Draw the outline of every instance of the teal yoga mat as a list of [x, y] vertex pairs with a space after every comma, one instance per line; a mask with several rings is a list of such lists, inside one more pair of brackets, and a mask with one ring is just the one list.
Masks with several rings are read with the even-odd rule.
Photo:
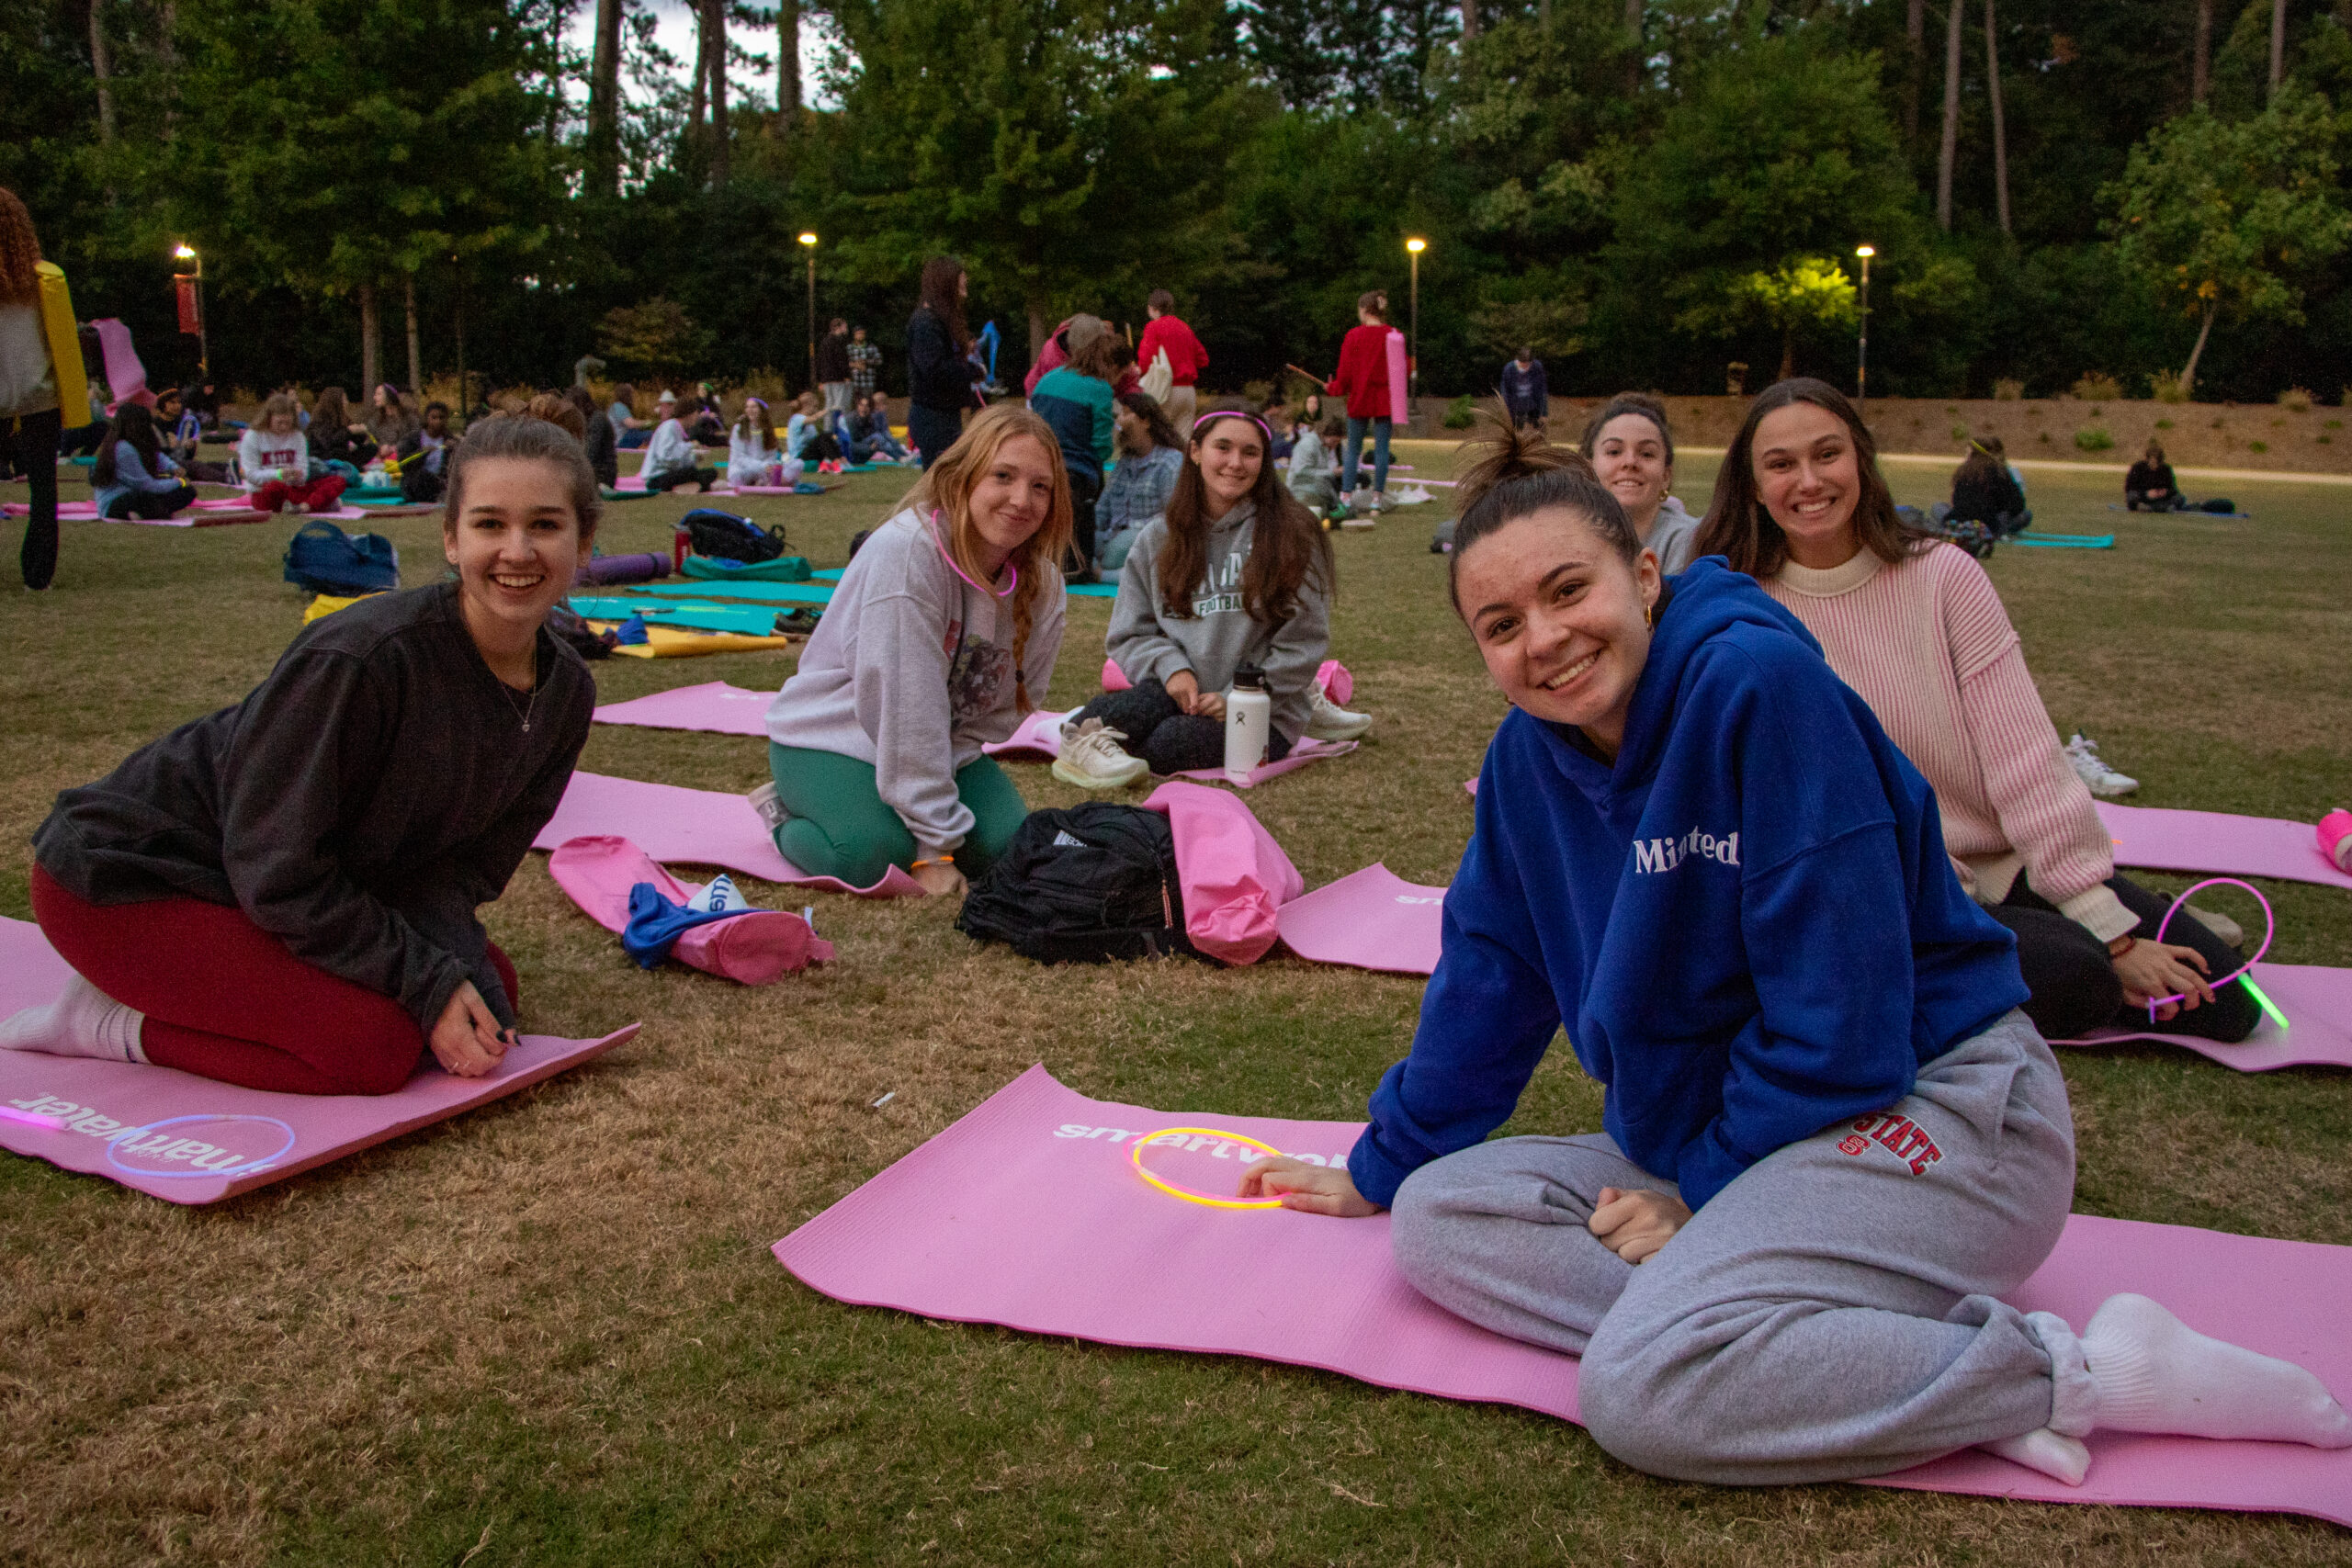
[[843, 575], [845, 569], [824, 569], [812, 571], [811, 580], [820, 581], [838, 582]]
[[574, 597], [568, 602], [575, 613], [593, 620], [620, 622], [641, 614], [649, 624], [754, 636], [774, 636], [777, 613], [772, 609], [748, 605], [678, 604], [632, 599]]
[[[1075, 596], [1103, 598], [1114, 598], [1118, 590], [1115, 581], [1097, 584], [1070, 585], [1069, 592]], [[828, 597], [831, 586], [839, 581], [844, 569], [825, 569], [812, 572], [808, 588], [823, 591]], [[736, 592], [731, 596], [746, 598], [764, 598], [768, 595]], [[696, 590], [669, 588], [662, 591], [673, 593]], [[811, 602], [824, 603], [823, 597]]]
[[2115, 535], [2086, 536], [2028, 533], [2013, 536], [2001, 541], [2005, 544], [2054, 547], [2109, 549], [2115, 547]]
[[723, 583], [672, 582], [640, 590], [667, 599], [694, 598], [732, 599], [754, 603], [821, 605], [829, 602], [834, 589], [831, 583], [806, 582], [728, 581]]
[[1114, 581], [1090, 584], [1069, 584], [1068, 591], [1070, 595], [1093, 598], [1115, 598], [1119, 585]]

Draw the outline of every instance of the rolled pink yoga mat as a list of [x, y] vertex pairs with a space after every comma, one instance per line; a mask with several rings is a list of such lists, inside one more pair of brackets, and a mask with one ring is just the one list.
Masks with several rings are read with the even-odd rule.
[[[1574, 1421], [1577, 1360], [1504, 1338], [1446, 1314], [1407, 1285], [1391, 1260], [1387, 1215], [1345, 1222], [1281, 1210], [1219, 1210], [1183, 1201], [1147, 1185], [1130, 1164], [1131, 1140], [1179, 1125], [1237, 1133], [1326, 1164], [1344, 1160], [1361, 1124], [1161, 1111], [1089, 1100], [1058, 1084], [1040, 1065], [774, 1246], [777, 1260], [810, 1287], [844, 1302], [1115, 1345], [1265, 1359], [1444, 1398], [1510, 1404]], [[2309, 1367], [2340, 1394], [2352, 1393], [2352, 1335], [2344, 1332], [2352, 1290], [2352, 1248], [2266, 1240], [2196, 1229], [2075, 1216], [2045, 1266], [2007, 1299], [2022, 1308], [2054, 1311], [2078, 1325], [2111, 1292], [2143, 1291], [2199, 1329]], [[2291, 1445], [2094, 1434], [2091, 1476], [2079, 1490], [1985, 1454], [1966, 1451], [1875, 1483], [1898, 1487], [2062, 1502], [2296, 1512], [2352, 1525], [2352, 1450], [2330, 1452]], [[1231, 1193], [1250, 1149], [1204, 1137], [1152, 1148], [1153, 1172], [1197, 1193]]]
[[[458, 1079], [430, 1066], [387, 1096], [309, 1096], [253, 1090], [158, 1066], [50, 1055], [29, 1051], [0, 1051], [0, 1105], [66, 1122], [55, 1132], [0, 1118], [0, 1147], [182, 1204], [210, 1203], [281, 1179], [526, 1089], [628, 1041], [639, 1028], [632, 1024], [595, 1040], [525, 1035], [488, 1078]], [[33, 923], [0, 919], [0, 1017], [54, 999], [71, 972]]]

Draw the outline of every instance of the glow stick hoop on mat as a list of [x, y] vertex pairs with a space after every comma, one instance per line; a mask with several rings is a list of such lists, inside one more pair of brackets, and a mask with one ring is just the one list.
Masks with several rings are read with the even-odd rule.
[[1147, 1182], [1170, 1195], [1193, 1203], [1225, 1209], [1267, 1209], [1283, 1207], [1280, 1200], [1252, 1201], [1216, 1198], [1184, 1190], [1167, 1181], [1144, 1168], [1140, 1157], [1145, 1147], [1161, 1138], [1176, 1135], [1195, 1135], [1248, 1145], [1277, 1158], [1282, 1152], [1254, 1138], [1221, 1130], [1193, 1127], [1178, 1127], [1161, 1130], [1136, 1141], [1131, 1146], [1131, 1162], [1136, 1171]]
[[[2181, 893], [2158, 923], [2153, 940], [2161, 943], [2169, 920], [2185, 906], [2192, 894], [2205, 887], [2221, 885], [2235, 886], [2251, 894], [2264, 910], [2267, 926], [2265, 939], [2253, 955], [2239, 969], [2220, 979], [2210, 982], [2208, 989], [2217, 991], [2224, 985], [2250, 975], [2251, 968], [2264, 956], [2276, 935], [2275, 913], [2266, 897], [2253, 886], [2238, 878], [2216, 876], [2194, 884]], [[2152, 1023], [2156, 1021], [2157, 1008], [2187, 999], [2185, 994], [2152, 999], [2146, 1004]], [[2278, 1015], [2248, 980], [2248, 987], [2276, 1020]]]

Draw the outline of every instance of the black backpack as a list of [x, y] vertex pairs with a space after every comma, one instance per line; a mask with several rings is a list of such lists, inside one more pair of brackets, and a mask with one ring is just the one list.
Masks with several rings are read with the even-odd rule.
[[708, 508], [696, 508], [687, 513], [678, 525], [688, 533], [695, 554], [749, 564], [763, 562], [781, 557], [788, 547], [782, 527], [763, 529], [741, 516]]
[[1196, 953], [1187, 936], [1170, 818], [1137, 807], [1092, 802], [1071, 808], [1033, 811], [1017, 830], [1001, 859], [968, 890], [956, 927], [978, 940], [1003, 942], [1023, 956], [1047, 964]]

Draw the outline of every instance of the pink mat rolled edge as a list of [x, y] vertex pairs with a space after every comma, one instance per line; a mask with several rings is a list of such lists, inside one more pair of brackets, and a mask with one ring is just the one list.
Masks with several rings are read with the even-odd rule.
[[[1577, 1360], [1503, 1338], [1444, 1313], [1407, 1286], [1389, 1258], [1387, 1216], [1339, 1222], [1283, 1211], [1218, 1211], [1182, 1203], [1147, 1188], [1131, 1171], [1119, 1139], [1186, 1124], [1244, 1134], [1290, 1152], [1344, 1153], [1360, 1124], [1176, 1112], [1091, 1100], [1060, 1085], [1039, 1065], [774, 1246], [778, 1262], [812, 1288], [843, 1302], [1136, 1348], [1243, 1356], [1326, 1370], [1369, 1383], [1462, 1400], [1510, 1404], [1574, 1421]], [[2194, 1326], [2308, 1366], [2340, 1393], [2352, 1391], [2352, 1336], [2342, 1333], [2343, 1303], [2352, 1299], [2352, 1249], [2238, 1236], [2192, 1228], [2075, 1216], [2052, 1258], [2008, 1300], [2024, 1308], [2054, 1311], [2079, 1325], [2107, 1294], [2136, 1289], [2161, 1300]], [[2075, 1489], [1984, 1454], [1965, 1451], [1871, 1483], [1904, 1488], [2053, 1502], [2295, 1512], [2352, 1525], [2352, 1450], [2094, 1433], [2090, 1480]]]
[[876, 897], [924, 896], [921, 883], [895, 865], [872, 887], [858, 888], [832, 876], [808, 874], [783, 859], [757, 812], [742, 795], [620, 778], [575, 771], [557, 811], [532, 842], [535, 849], [549, 851], [577, 837], [616, 837], [634, 840], [654, 860], [665, 864], [717, 865], [770, 881]]
[[2352, 876], [2338, 868], [2321, 852], [2313, 825], [2283, 819], [2192, 810], [2124, 806], [2100, 801], [2096, 807], [2113, 841], [2116, 863], [2148, 869], [2275, 877], [2352, 889]]
[[[0, 1050], [0, 1104], [69, 1120], [63, 1132], [0, 1120], [0, 1149], [46, 1160], [61, 1168], [102, 1177], [167, 1201], [193, 1205], [215, 1202], [322, 1165], [520, 1090], [623, 1044], [639, 1032], [634, 1023], [594, 1040], [525, 1034], [492, 1077], [464, 1080], [430, 1068], [386, 1096], [305, 1096], [248, 1089], [164, 1067]], [[71, 971], [33, 923], [0, 919], [0, 1016], [54, 998]], [[226, 1175], [199, 1174], [188, 1160], [232, 1156]]]
[[734, 687], [725, 680], [676, 688], [634, 699], [597, 706], [594, 721], [601, 723], [764, 737], [766, 733], [764, 716], [775, 694]]
[[[198, 527], [263, 522], [270, 515], [250, 507], [230, 509], [204, 507], [202, 502], [169, 519], [100, 518], [92, 502], [61, 503], [58, 513], [61, 521], [84, 521], [136, 525], [175, 527]], [[30, 516], [29, 504], [10, 502], [0, 506], [0, 514], [13, 518]]]

